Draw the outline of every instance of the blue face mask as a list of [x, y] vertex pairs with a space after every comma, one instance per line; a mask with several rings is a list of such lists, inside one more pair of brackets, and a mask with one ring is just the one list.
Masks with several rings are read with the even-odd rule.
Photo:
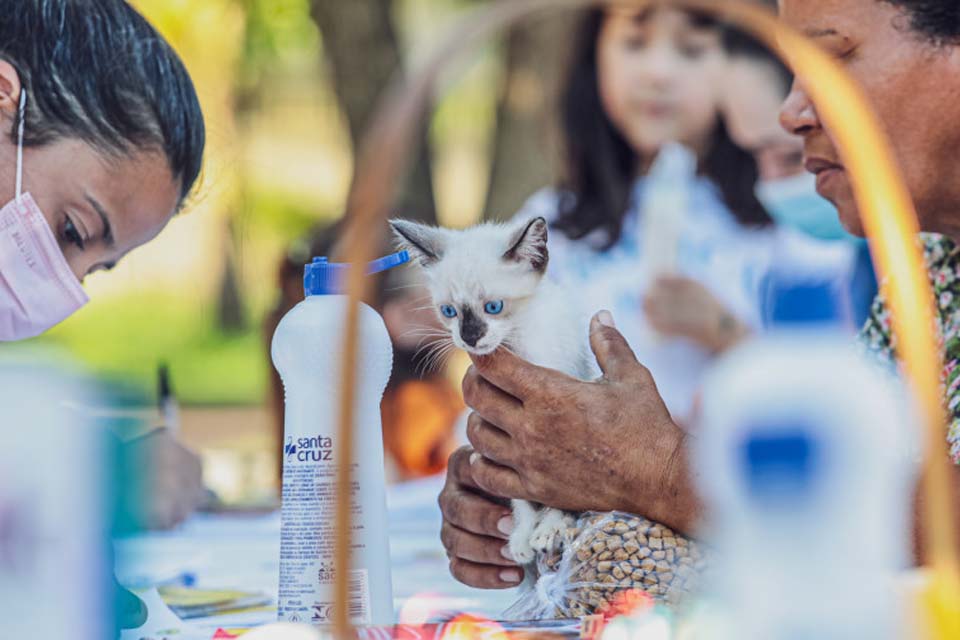
[[795, 176], [758, 183], [756, 190], [757, 197], [777, 224], [798, 230], [814, 238], [827, 241], [838, 241], [843, 240], [860, 244], [863, 240], [847, 232], [841, 224], [835, 207], [816, 192], [816, 177], [808, 172]]

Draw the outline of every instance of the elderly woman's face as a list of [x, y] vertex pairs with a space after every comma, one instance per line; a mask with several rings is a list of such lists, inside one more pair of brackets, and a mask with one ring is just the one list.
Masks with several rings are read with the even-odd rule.
[[[960, 46], [935, 46], [911, 29], [909, 20], [898, 8], [880, 0], [780, 0], [781, 15], [786, 23], [815, 40], [843, 66], [865, 90], [892, 143], [918, 209], [922, 229], [960, 236], [960, 70]], [[831, 135], [820, 120], [800, 78], [783, 107], [780, 120], [786, 129], [804, 137], [806, 169], [818, 175], [817, 190], [837, 207], [842, 222], [853, 234], [864, 235], [848, 177]]]

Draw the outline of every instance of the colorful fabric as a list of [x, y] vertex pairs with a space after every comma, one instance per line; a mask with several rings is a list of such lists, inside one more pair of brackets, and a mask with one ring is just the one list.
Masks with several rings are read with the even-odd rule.
[[[944, 363], [941, 380], [946, 406], [950, 419], [947, 436], [951, 457], [956, 464], [960, 464], [960, 365], [960, 281], [960, 248], [950, 239], [937, 234], [921, 234], [924, 256], [937, 304], [936, 329]], [[872, 311], [861, 333], [861, 339], [865, 348], [890, 364], [896, 364], [897, 337], [892, 334], [890, 313], [882, 292], [875, 300]]]

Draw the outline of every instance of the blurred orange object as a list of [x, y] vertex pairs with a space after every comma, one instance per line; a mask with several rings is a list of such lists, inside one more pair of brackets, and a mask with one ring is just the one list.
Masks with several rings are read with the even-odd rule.
[[446, 468], [447, 459], [456, 447], [455, 440], [455, 425], [465, 407], [458, 391], [442, 376], [436, 376], [423, 380], [408, 380], [388, 389], [382, 402], [383, 429], [385, 450], [395, 463], [401, 480], [410, 480], [440, 473]]

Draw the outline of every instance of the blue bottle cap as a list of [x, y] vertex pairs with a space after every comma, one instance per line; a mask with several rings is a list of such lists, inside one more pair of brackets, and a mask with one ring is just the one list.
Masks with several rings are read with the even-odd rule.
[[[327, 295], [339, 295], [345, 293], [346, 279], [351, 265], [346, 263], [330, 263], [327, 257], [315, 257], [312, 262], [306, 265], [304, 273], [304, 288], [306, 296]], [[410, 261], [410, 257], [407, 251], [403, 251], [378, 259], [368, 264], [366, 273], [370, 275], [394, 268]]]

